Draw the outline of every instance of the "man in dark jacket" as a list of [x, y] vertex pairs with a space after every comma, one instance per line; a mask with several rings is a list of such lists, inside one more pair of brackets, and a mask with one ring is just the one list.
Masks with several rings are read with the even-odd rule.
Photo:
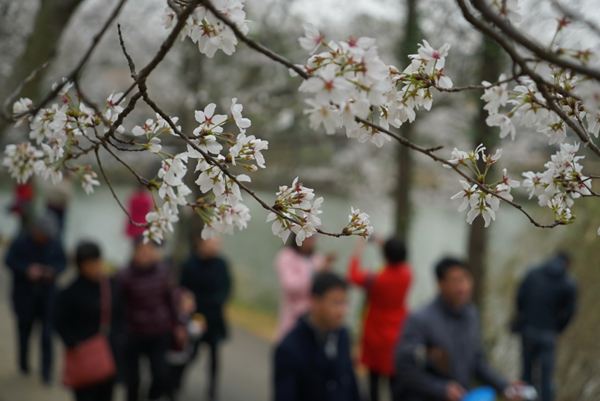
[[170, 344], [172, 333], [180, 332], [176, 329], [177, 316], [173, 303], [173, 297], [168, 270], [159, 263], [159, 256], [157, 247], [153, 242], [143, 243], [141, 238], [135, 241], [133, 259], [129, 267], [120, 272], [117, 277], [117, 283], [120, 289], [124, 305], [127, 324], [128, 342], [126, 349], [126, 373], [128, 401], [138, 401], [140, 379], [139, 368], [139, 359], [143, 354], [149, 359], [152, 376], [152, 383], [149, 394], [149, 400], [155, 400], [170, 392], [170, 370], [166, 360], [166, 352]]
[[217, 238], [211, 239], [197, 239], [196, 249], [184, 265], [179, 284], [193, 293], [196, 301], [196, 313], [203, 315], [206, 323], [206, 330], [195, 346], [192, 358], [195, 358], [199, 349], [200, 343], [205, 343], [210, 351], [208, 399], [212, 401], [217, 398], [219, 358], [219, 343], [227, 338], [227, 326], [224, 313], [224, 307], [230, 295], [231, 289], [231, 278], [226, 260], [220, 256], [220, 248], [221, 240]]
[[356, 379], [350, 354], [350, 342], [349, 335], [343, 324], [347, 309], [347, 283], [334, 274], [326, 272], [315, 275], [311, 293], [310, 309], [308, 314], [300, 318], [296, 326], [282, 341], [277, 347], [275, 352], [274, 377], [275, 381], [274, 392], [274, 401], [360, 401]]
[[405, 401], [460, 401], [472, 386], [474, 379], [493, 388], [500, 394], [504, 394], [511, 384], [491, 369], [485, 359], [481, 344], [477, 311], [471, 300], [473, 281], [470, 273], [464, 262], [449, 257], [440, 261], [436, 267], [436, 275], [440, 294], [433, 302], [411, 315], [406, 322], [395, 356], [398, 385], [396, 399]]
[[532, 384], [532, 375], [533, 365], [539, 363], [541, 370], [541, 401], [549, 401], [553, 400], [552, 381], [556, 338], [567, 326], [575, 313], [576, 305], [576, 284], [568, 274], [569, 260], [568, 255], [560, 253], [542, 265], [531, 270], [527, 275], [520, 286], [517, 297], [518, 327], [514, 328], [522, 334], [523, 380]]
[[51, 314], [52, 306], [55, 296], [55, 281], [57, 277], [66, 267], [66, 259], [61, 242], [58, 235], [58, 223], [53, 215], [45, 214], [36, 219], [31, 230], [22, 234], [14, 241], [9, 250], [6, 260], [6, 264], [13, 274], [13, 289], [12, 293], [13, 305], [18, 324], [19, 342], [19, 368], [25, 374], [29, 372], [28, 352], [29, 348], [29, 340], [34, 323], [39, 320], [42, 325], [41, 335], [42, 365], [42, 379], [47, 385], [51, 379], [52, 357], [52, 339]]

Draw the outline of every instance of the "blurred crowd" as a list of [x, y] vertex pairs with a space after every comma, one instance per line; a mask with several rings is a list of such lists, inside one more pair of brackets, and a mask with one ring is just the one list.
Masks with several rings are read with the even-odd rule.
[[[552, 401], [553, 397], [553, 367], [559, 335], [567, 327], [576, 310], [576, 286], [569, 273], [570, 257], [562, 252], [530, 270], [518, 288], [511, 330], [522, 337], [522, 370], [520, 379], [504, 377], [489, 366], [482, 346], [478, 310], [472, 301], [473, 279], [467, 262], [446, 256], [433, 267], [439, 294], [426, 306], [410, 312], [406, 303], [413, 276], [404, 242], [396, 238], [356, 241], [344, 275], [338, 274], [335, 255], [318, 253], [316, 235], [297, 245], [294, 238], [274, 257], [281, 295], [273, 362], [273, 400], [278, 401], [379, 401], [383, 390], [395, 401], [443, 401], [511, 399]], [[227, 262], [221, 255], [221, 240], [191, 236], [192, 250], [181, 268], [174, 271], [160, 246], [144, 240], [142, 222], [153, 206], [151, 195], [141, 187], [131, 195], [128, 205], [130, 218], [124, 231], [131, 241], [130, 263], [112, 272], [107, 270], [103, 252], [96, 242], [81, 239], [74, 252], [75, 277], [65, 288], [57, 288], [56, 281], [68, 265], [62, 241], [69, 189], [47, 203], [40, 213], [31, 213], [32, 187], [18, 186], [12, 211], [21, 217], [21, 226], [6, 255], [6, 265], [13, 275], [12, 300], [18, 335], [18, 367], [23, 374], [30, 374], [29, 342], [35, 323], [41, 326], [41, 378], [48, 385], [54, 379], [52, 337], [57, 332], [65, 347], [61, 381], [72, 390], [76, 401], [110, 401], [117, 382], [126, 386], [126, 400], [176, 400], [185, 384], [186, 371], [204, 349], [209, 357], [206, 400], [219, 400], [220, 349], [229, 332], [224, 310], [232, 292], [232, 279]], [[358, 365], [354, 357], [354, 343], [345, 325], [348, 308], [348, 287], [352, 285], [364, 291], [366, 301], [362, 310]], [[384, 264], [380, 271], [363, 266], [363, 250], [369, 244], [379, 247]], [[152, 379], [149, 388], [141, 388], [140, 360], [147, 359]], [[363, 393], [356, 372], [366, 372], [368, 384]]]

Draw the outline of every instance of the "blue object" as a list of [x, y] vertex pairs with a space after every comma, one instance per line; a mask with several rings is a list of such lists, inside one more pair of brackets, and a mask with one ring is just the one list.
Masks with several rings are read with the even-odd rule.
[[479, 387], [469, 392], [465, 395], [461, 401], [496, 401], [496, 392], [493, 388], [485, 386], [487, 387]]

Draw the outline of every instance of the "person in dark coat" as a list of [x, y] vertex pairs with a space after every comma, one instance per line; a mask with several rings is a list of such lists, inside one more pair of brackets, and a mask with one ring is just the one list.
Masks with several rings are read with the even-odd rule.
[[[94, 242], [81, 242], [76, 249], [76, 263], [78, 270], [78, 275], [72, 283], [58, 294], [54, 317], [55, 327], [66, 347], [73, 347], [99, 334], [101, 330], [100, 323], [102, 302], [100, 284], [100, 280], [104, 279], [103, 264], [100, 248]], [[114, 281], [110, 279], [110, 323], [108, 336], [115, 360], [118, 360], [117, 353], [122, 350], [125, 341], [124, 330], [124, 317], [118, 290]], [[79, 389], [74, 391], [76, 401], [111, 401], [115, 377], [105, 382], [98, 383], [87, 388]]]
[[542, 265], [531, 270], [520, 285], [517, 296], [517, 325], [514, 329], [522, 334], [522, 357], [523, 365], [522, 380], [529, 383], [537, 382], [532, 377], [533, 366], [539, 363], [541, 370], [540, 386], [541, 394], [541, 401], [551, 401], [553, 397], [552, 379], [553, 373], [555, 349], [557, 336], [565, 330], [575, 313], [576, 307], [576, 285], [573, 279], [569, 276], [568, 271], [570, 260], [567, 254], [560, 253]]
[[436, 265], [436, 275], [440, 294], [433, 302], [409, 316], [404, 326], [404, 330], [395, 357], [398, 386], [395, 398], [404, 401], [460, 401], [472, 386], [475, 379], [484, 384], [492, 387], [501, 395], [513, 393], [513, 399], [517, 399], [512, 390], [521, 384], [517, 382], [510, 383], [491, 369], [485, 358], [480, 338], [480, 325], [476, 308], [471, 301], [473, 282], [472, 277], [465, 263], [457, 259], [445, 258]]
[[39, 321], [42, 325], [41, 334], [41, 347], [42, 355], [41, 372], [43, 381], [48, 385], [51, 379], [52, 359], [52, 337], [51, 312], [55, 296], [55, 280], [62, 273], [66, 266], [66, 259], [61, 242], [58, 236], [58, 224], [55, 217], [51, 214], [44, 214], [36, 219], [31, 230], [24, 232], [11, 245], [6, 260], [6, 265], [13, 273], [12, 301], [18, 324], [19, 350], [19, 365], [21, 372], [25, 374], [29, 373], [28, 353], [29, 349], [29, 340], [34, 324]]
[[315, 275], [311, 291], [310, 308], [308, 314], [301, 317], [294, 328], [284, 338], [275, 350], [274, 361], [274, 401], [360, 401], [360, 397], [350, 352], [351, 343], [348, 332], [343, 326], [347, 308], [347, 283], [337, 275], [328, 272]]
[[210, 350], [209, 379], [208, 395], [210, 400], [216, 399], [218, 387], [219, 353], [219, 343], [227, 338], [228, 330], [224, 314], [224, 307], [231, 294], [231, 278], [227, 262], [220, 255], [221, 240], [217, 238], [204, 240], [200, 238], [197, 242], [195, 251], [183, 266], [180, 282], [181, 286], [191, 291], [194, 295], [196, 303], [196, 313], [203, 315], [206, 326], [206, 330], [196, 344], [194, 358], [197, 354], [201, 343], [205, 343]]
[[171, 391], [170, 382], [170, 369], [166, 360], [166, 353], [171, 342], [172, 336], [182, 332], [177, 324], [177, 315], [173, 302], [173, 289], [167, 268], [160, 263], [159, 250], [153, 242], [144, 243], [141, 237], [135, 241], [132, 263], [117, 274], [117, 283], [123, 299], [126, 321], [126, 329], [128, 336], [125, 359], [125, 374], [127, 385], [127, 401], [138, 401], [140, 380], [139, 361], [143, 355], [149, 359], [152, 376], [152, 381], [148, 398], [155, 401], [164, 395], [169, 395]]

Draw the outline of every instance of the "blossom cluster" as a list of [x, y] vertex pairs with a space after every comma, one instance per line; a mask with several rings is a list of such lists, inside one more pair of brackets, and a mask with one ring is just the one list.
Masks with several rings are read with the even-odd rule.
[[582, 166], [579, 162], [585, 156], [576, 156], [579, 149], [579, 143], [572, 144], [562, 143], [558, 152], [544, 165], [546, 171], [535, 173], [531, 171], [523, 173], [524, 179], [523, 186], [528, 190], [530, 199], [535, 195], [538, 199], [539, 206], [548, 206], [555, 214], [555, 221], [565, 224], [572, 222], [574, 218], [570, 209], [577, 198], [591, 194], [590, 188], [591, 184], [590, 179], [582, 174]]
[[[516, 136], [516, 124], [534, 129], [538, 132], [545, 134], [549, 139], [550, 144], [562, 143], [566, 139], [567, 133], [567, 123], [557, 114], [549, 109], [546, 100], [539, 91], [536, 84], [529, 78], [521, 78], [522, 83], [509, 90], [507, 86], [505, 75], [501, 75], [498, 82], [504, 82], [495, 86], [485, 80], [482, 84], [487, 87], [482, 98], [487, 103], [484, 107], [489, 113], [486, 122], [490, 127], [500, 127], [500, 137], [503, 138], [509, 135], [514, 140]], [[567, 115], [573, 115], [573, 112], [578, 112], [579, 107], [572, 98], [565, 98], [560, 95], [556, 94], [561, 100], [559, 105]], [[597, 136], [600, 129], [600, 124], [597, 124], [598, 114], [590, 112], [582, 114], [587, 116], [589, 132]], [[563, 85], [569, 88], [573, 88], [575, 79], [571, 77], [570, 81], [563, 81]], [[500, 113], [499, 108], [511, 104], [511, 109], [505, 113]]]
[[305, 24], [305, 37], [299, 39], [301, 46], [312, 54], [320, 47], [325, 47], [324, 51], [309, 58], [306, 65], [297, 66], [310, 76], [299, 86], [299, 91], [313, 95], [305, 101], [310, 107], [304, 111], [309, 117], [311, 129], [317, 129], [322, 125], [328, 134], [334, 134], [338, 128], [345, 127], [348, 138], [355, 138], [362, 143], [370, 141], [380, 148], [391, 137], [362, 121], [377, 123], [387, 130], [390, 125], [397, 127], [406, 122], [412, 122], [416, 116], [415, 110], [420, 107], [430, 110], [432, 103], [431, 87], [452, 88], [452, 81], [442, 73], [450, 45], [446, 44], [436, 50], [426, 41], [419, 45], [419, 53], [411, 56], [411, 64], [402, 72], [395, 67], [384, 63], [379, 57], [374, 39], [365, 37], [338, 42], [332, 41], [326, 42], [323, 35], [312, 25]]
[[[241, 165], [251, 172], [265, 167], [265, 160], [261, 152], [268, 149], [268, 142], [246, 135], [246, 128], [251, 127], [251, 121], [242, 116], [243, 106], [233, 98], [229, 115], [216, 114], [216, 104], [211, 103], [202, 110], [195, 111], [195, 118], [199, 125], [193, 132], [185, 152], [171, 156], [159, 150], [153, 151], [162, 157], [162, 164], [155, 181], [158, 188], [158, 195], [165, 203], [147, 216], [148, 227], [144, 234], [146, 238], [159, 242], [163, 240], [166, 233], [173, 230], [172, 223], [178, 220], [179, 206], [192, 206], [205, 222], [202, 237], [207, 238], [233, 232], [234, 227], [245, 228], [250, 218], [249, 209], [242, 202], [240, 183], [251, 181], [250, 177], [244, 174], [234, 175], [228, 171], [229, 165]], [[150, 141], [157, 141], [152, 145], [145, 145], [152, 151], [151, 146], [160, 146], [160, 135], [167, 133], [178, 136], [179, 127], [173, 127], [157, 115], [157, 121], [147, 120], [143, 127], [137, 126], [132, 130], [133, 134], [140, 136], [145, 134]], [[203, 194], [210, 194], [214, 198], [209, 207], [198, 207], [187, 200], [192, 191], [184, 182], [188, 169], [190, 159], [196, 160], [195, 173], [199, 172], [195, 183]], [[224, 124], [233, 123], [240, 130], [236, 140], [231, 140], [231, 135], [224, 132]], [[225, 156], [221, 154], [223, 143], [229, 145], [229, 153]], [[175, 125], [178, 118], [170, 118], [170, 122]]]
[[[18, 125], [30, 124], [29, 140], [18, 145], [12, 144], [5, 147], [3, 165], [8, 168], [10, 175], [22, 184], [35, 175], [44, 180], [49, 180], [55, 185], [62, 181], [64, 168], [72, 171], [80, 178], [82, 186], [86, 193], [92, 193], [95, 186], [99, 185], [96, 174], [88, 167], [70, 166], [65, 163], [78, 152], [83, 152], [82, 138], [93, 140], [106, 133], [117, 120], [118, 116], [123, 110], [122, 104], [124, 100], [122, 94], [111, 94], [103, 111], [98, 111], [86, 105], [78, 96], [74, 96], [71, 92], [73, 84], [63, 80], [59, 94], [62, 102], [53, 104], [47, 108], [42, 108], [32, 116], [33, 102], [27, 98], [21, 98], [13, 104], [13, 113]], [[118, 126], [117, 131], [122, 132], [124, 127]], [[58, 87], [54, 84], [53, 89]]]
[[343, 234], [348, 235], [356, 235], [361, 236], [366, 239], [373, 234], [373, 228], [370, 224], [370, 219], [369, 215], [365, 213], [361, 213], [359, 209], [355, 210], [352, 206], [351, 210], [351, 214], [349, 216], [349, 224], [343, 229]]
[[[181, 32], [181, 39], [184, 40], [187, 36], [198, 45], [199, 51], [211, 59], [218, 50], [222, 50], [225, 54], [230, 55], [234, 53], [238, 42], [233, 30], [222, 21], [203, 5], [199, 5], [187, 19], [185, 27]], [[243, 0], [211, 0], [211, 3], [220, 14], [228, 18], [245, 35], [248, 33], [249, 29], [246, 23], [246, 15], [244, 9]], [[163, 15], [163, 24], [166, 29], [172, 28], [177, 18], [175, 11], [167, 6]], [[185, 2], [177, 2], [181, 8], [185, 7]]]
[[[460, 192], [451, 197], [452, 200], [458, 199], [462, 199], [462, 203], [458, 210], [461, 212], [469, 208], [470, 209], [467, 215], [467, 221], [470, 225], [477, 216], [481, 215], [485, 222], [485, 227], [488, 227], [492, 220], [496, 220], [496, 214], [500, 205], [500, 197], [508, 201], [512, 201], [511, 189], [516, 188], [520, 186], [520, 182], [512, 179], [508, 176], [506, 168], [503, 172], [502, 180], [492, 184], [486, 184], [485, 181], [489, 168], [498, 161], [502, 154], [502, 149], [497, 150], [493, 155], [485, 153], [486, 148], [480, 145], [473, 151], [462, 151], [455, 148], [452, 152], [452, 159], [448, 161], [449, 165], [444, 166], [448, 168], [464, 166], [470, 170], [476, 175], [476, 179], [479, 185], [462, 180], [460, 182], [463, 188]], [[481, 172], [478, 162], [485, 165], [485, 170]]]
[[296, 178], [290, 187], [284, 186], [280, 186], [273, 208], [278, 213], [272, 212], [267, 216], [267, 222], [273, 221], [272, 228], [272, 232], [286, 242], [290, 234], [294, 233], [296, 237], [296, 243], [299, 245], [307, 238], [315, 234], [321, 225], [321, 221], [318, 216], [323, 212], [320, 209], [324, 199], [321, 196], [313, 201], [315, 195], [313, 189], [307, 188], [298, 182], [298, 178]]

